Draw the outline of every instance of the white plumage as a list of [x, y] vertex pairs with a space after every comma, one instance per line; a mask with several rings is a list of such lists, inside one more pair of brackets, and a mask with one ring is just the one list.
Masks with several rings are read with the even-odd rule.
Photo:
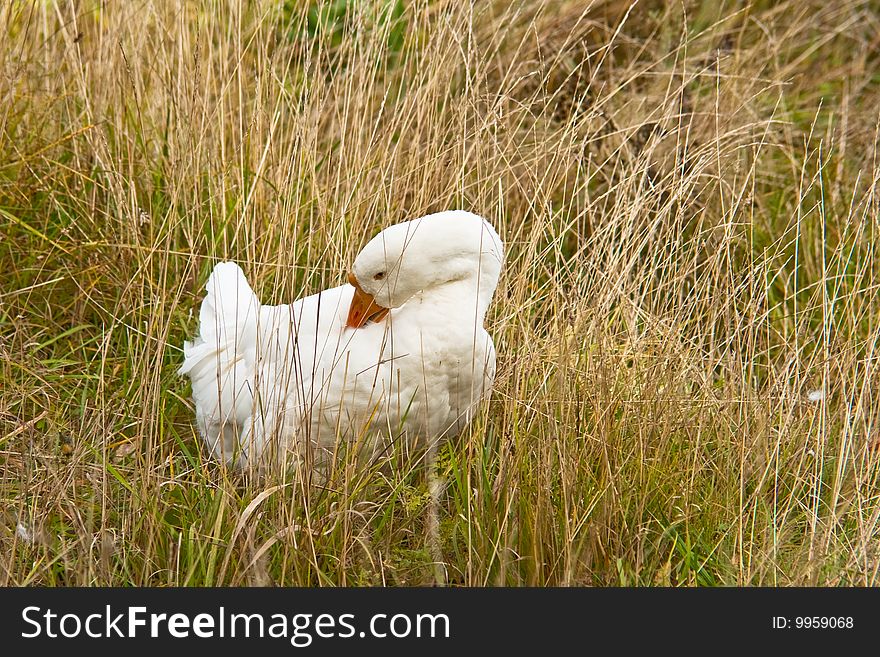
[[467, 424], [480, 400], [488, 396], [495, 374], [495, 348], [482, 324], [503, 264], [503, 245], [494, 228], [479, 216], [463, 211], [449, 211], [390, 226], [371, 240], [354, 261], [348, 283], [282, 306], [262, 306], [238, 266], [230, 261], [217, 264], [208, 281], [200, 312], [200, 335], [184, 345], [185, 360], [179, 372], [191, 378], [199, 432], [215, 456], [242, 467], [278, 461], [311, 448], [318, 462], [326, 460], [341, 440], [357, 443], [359, 448], [375, 452], [400, 439], [424, 444], [457, 434]]

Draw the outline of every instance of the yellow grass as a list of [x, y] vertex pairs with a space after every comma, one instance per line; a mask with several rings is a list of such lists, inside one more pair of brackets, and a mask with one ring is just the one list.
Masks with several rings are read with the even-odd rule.
[[469, 432], [444, 447], [440, 461], [449, 483], [442, 503], [440, 534], [449, 583], [473, 585], [872, 585], [878, 582], [880, 410], [878, 212], [880, 89], [880, 10], [870, 1], [488, 2], [368, 0], [328, 3], [259, 0], [252, 2], [14, 0], [0, 4], [0, 581], [8, 585], [423, 584], [435, 581], [426, 535], [427, 484], [421, 468], [400, 454], [367, 469], [342, 454], [328, 482], [250, 477], [226, 471], [207, 457], [195, 432], [187, 383], [176, 374], [208, 271], [222, 257], [239, 261], [265, 303], [281, 303], [341, 282], [353, 257], [370, 236], [389, 223], [443, 209], [466, 208], [490, 218], [508, 245], [508, 262], [488, 321], [500, 354], [496, 394]]

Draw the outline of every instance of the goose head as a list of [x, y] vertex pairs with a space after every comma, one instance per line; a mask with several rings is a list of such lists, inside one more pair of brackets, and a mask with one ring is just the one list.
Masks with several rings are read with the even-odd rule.
[[475, 285], [481, 315], [485, 313], [497, 284], [504, 257], [503, 244], [494, 228], [483, 218], [466, 211], [447, 211], [396, 224], [382, 231], [371, 240], [356, 257], [348, 277], [354, 292], [347, 319], [347, 327], [358, 328], [370, 321], [379, 322], [393, 309], [398, 308], [419, 293], [429, 302], [431, 290], [459, 281], [472, 281]]

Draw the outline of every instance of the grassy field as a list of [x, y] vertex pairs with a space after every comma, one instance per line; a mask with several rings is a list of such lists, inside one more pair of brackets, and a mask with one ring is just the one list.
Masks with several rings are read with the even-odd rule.
[[490, 218], [508, 245], [508, 262], [488, 320], [499, 352], [496, 394], [468, 433], [443, 447], [440, 462], [448, 483], [441, 510], [441, 542], [451, 585], [874, 585], [880, 583], [880, 160], [880, 6], [867, 0], [503, 2], [420, 0], [189, 2], [181, 0], [9, 0], [0, 11], [0, 585], [430, 585], [435, 571], [425, 537], [428, 489], [423, 468], [396, 455], [369, 468], [343, 457], [321, 485], [306, 476], [276, 479], [229, 472], [207, 457], [196, 434], [187, 380], [177, 376], [183, 340], [193, 335], [203, 283], [217, 259], [237, 259], [265, 303], [282, 303], [344, 281], [349, 263], [371, 235], [390, 223], [443, 209], [466, 208]]

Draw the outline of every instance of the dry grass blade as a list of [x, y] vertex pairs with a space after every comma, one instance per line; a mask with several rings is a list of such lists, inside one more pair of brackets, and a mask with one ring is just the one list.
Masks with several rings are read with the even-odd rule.
[[[177, 0], [0, 3], [0, 494], [0, 583], [10, 585], [160, 585], [262, 583], [327, 585], [431, 583], [440, 553], [451, 585], [877, 585], [880, 512], [878, 489], [880, 222], [880, 12], [869, 0], [621, 2], [488, 2], [402, 1], [194, 3]], [[280, 304], [342, 281], [355, 253], [376, 230], [398, 220], [458, 206], [489, 216], [511, 248], [489, 319], [500, 357], [496, 395], [466, 435], [436, 455], [446, 487], [430, 547], [424, 542], [428, 484], [402, 453], [364, 472], [343, 456], [324, 482], [302, 471], [261, 480], [226, 473], [201, 452], [186, 384], [176, 373], [208, 271], [219, 258], [244, 262], [263, 301]]]

